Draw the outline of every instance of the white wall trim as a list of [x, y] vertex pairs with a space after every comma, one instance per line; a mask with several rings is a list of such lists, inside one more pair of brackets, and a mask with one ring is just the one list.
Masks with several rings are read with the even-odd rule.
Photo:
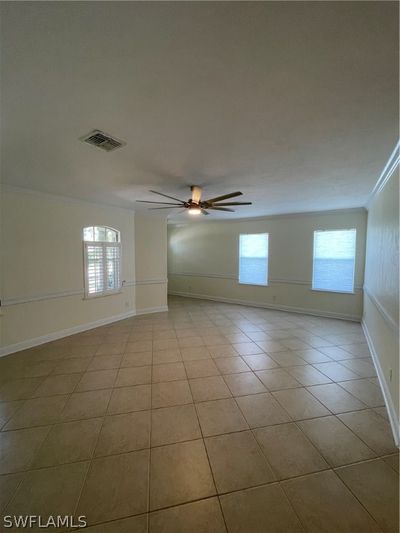
[[46, 192], [38, 190], [30, 189], [9, 184], [2, 184], [2, 192], [16, 193], [29, 195], [34, 196], [45, 197], [49, 199], [61, 201], [71, 203], [83, 205], [89, 205], [101, 207], [111, 208], [130, 212], [133, 216], [135, 214], [135, 210], [131, 207], [127, 207], [114, 204], [94, 201], [84, 199], [70, 196]]
[[[2, 191], [5, 192], [25, 194], [29, 195], [47, 197], [47, 198], [71, 203], [111, 208], [127, 211], [133, 214], [137, 213], [144, 214], [149, 214], [144, 211], [139, 211], [133, 207], [122, 206], [117, 204], [101, 202], [65, 195], [36, 190], [9, 184], [2, 184]], [[283, 217], [313, 216], [318, 215], [328, 215], [340, 213], [346, 213], [365, 212], [365, 209], [362, 205], [348, 208], [338, 209], [298, 212], [293, 212], [268, 215], [261, 215], [254, 217], [230, 218], [229, 222], [255, 221]], [[169, 225], [185, 225], [191, 223], [196, 223], [196, 221], [180, 222], [176, 220], [167, 221]], [[207, 221], [203, 220], [201, 222], [227, 222], [227, 219], [212, 219]], [[171, 215], [166, 215], [166, 218]]]
[[395, 171], [400, 162], [400, 140], [399, 140], [389, 158], [371, 193], [367, 201], [367, 208], [369, 208], [374, 197], [381, 192], [392, 175]]
[[4, 356], [43, 344], [49, 342], [76, 334], [82, 332], [86, 331], [132, 317], [139, 315], [149, 314], [168, 311], [168, 306], [162, 306], [158, 307], [145, 308], [138, 310], [134, 309], [124, 313], [104, 318], [91, 322], [58, 331], [31, 339], [28, 339], [17, 343], [0, 348], [0, 357]]
[[[73, 289], [62, 291], [56, 291], [48, 293], [41, 293], [28, 296], [15, 297], [7, 298], [2, 301], [2, 307], [7, 307], [15, 305], [23, 304], [40, 301], [75, 296], [80, 296], [84, 297], [85, 295], [84, 288], [80, 289]], [[168, 280], [166, 279], [151, 279], [138, 281], [133, 280], [124, 282], [121, 289], [134, 286], [142, 285], [163, 284], [167, 284]], [[119, 292], [113, 294], [119, 294]]]
[[162, 284], [166, 284], [168, 283], [168, 279], [150, 279], [148, 280], [140, 280], [135, 282], [134, 285], [138, 286], [139, 285], [143, 285]]
[[397, 336], [399, 333], [399, 326], [397, 322], [393, 319], [383, 306], [378, 300], [370, 291], [367, 286], [364, 286], [364, 292], [375, 306], [377, 310], [378, 310], [387, 326], [394, 331]]
[[[218, 222], [222, 223], [227, 222], [231, 223], [249, 221], [260, 221], [274, 219], [284, 217], [286, 218], [291, 217], [297, 217], [325, 215], [346, 214], [360, 213], [361, 212], [365, 213], [366, 209], [362, 206], [354, 206], [356, 207], [349, 208], [337, 209], [321, 211], [291, 212], [266, 215], [260, 215], [252, 217], [238, 217], [226, 219], [213, 218], [207, 220], [201, 219], [201, 223], [213, 223]], [[173, 226], [186, 226], [186, 225], [199, 223], [199, 220], [178, 221], [176, 218], [168, 220], [168, 225]]]
[[209, 300], [214, 301], [248, 306], [269, 309], [291, 312], [314, 316], [361, 322], [361, 317], [355, 315], [351, 315], [326, 311], [321, 311], [321, 310], [275, 304], [255, 302], [246, 300], [226, 298], [224, 297], [212, 296], [201, 294], [195, 294], [177, 291], [169, 291], [168, 294], [197, 299]]
[[146, 314], [150, 314], [163, 312], [167, 312], [168, 310], [168, 305], [163, 305], [165, 306], [152, 307], [148, 308], [138, 309], [136, 310], [136, 314], [137, 316]]
[[54, 299], [79, 295], [83, 297], [84, 295], [84, 289], [71, 290], [59, 291], [48, 293], [35, 294], [30, 296], [22, 297], [13, 297], [2, 300], [2, 307], [6, 307], [15, 305], [22, 304], [39, 301], [46, 300]]
[[[219, 274], [207, 274], [201, 273], [179, 272], [169, 272], [170, 277], [171, 276], [196, 277], [211, 278], [231, 280], [238, 282], [238, 277], [229, 275]], [[268, 281], [268, 285], [273, 284], [286, 284], [303, 285], [311, 287], [312, 285], [312, 281], [298, 280], [283, 279], [275, 278], [269, 278]], [[355, 285], [355, 290], [362, 290], [362, 285]]]
[[58, 331], [34, 338], [25, 340], [17, 343], [0, 348], [0, 356], [6, 355], [26, 349], [78, 333], [92, 329], [134, 316], [136, 315], [136, 310], [130, 310], [130, 311], [109, 317], [103, 318], [98, 320]]
[[378, 379], [388, 413], [390, 423], [395, 443], [397, 447], [399, 447], [400, 431], [400, 422], [397, 418], [396, 410], [381, 366], [378, 354], [376, 350], [364, 318], [361, 323], [368, 346], [371, 353], [375, 368], [377, 373]]

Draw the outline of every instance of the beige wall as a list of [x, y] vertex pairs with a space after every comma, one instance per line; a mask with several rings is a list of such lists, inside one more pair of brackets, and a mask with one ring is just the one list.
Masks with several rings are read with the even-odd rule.
[[368, 221], [364, 301], [364, 310], [363, 323], [376, 363], [382, 387], [391, 417], [392, 426], [398, 437], [399, 425], [399, 176], [396, 171], [381, 189], [377, 191], [371, 202], [368, 212]]
[[[136, 314], [136, 307], [142, 312], [150, 312], [165, 306], [166, 279], [165, 250], [159, 244], [165, 241], [166, 221], [158, 217], [147, 227], [148, 222], [139, 217], [135, 228], [135, 215], [133, 211], [71, 200], [66, 198], [15, 190], [2, 191], [1, 230], [2, 314], [1, 318], [2, 352], [14, 351], [47, 339], [60, 336], [104, 322]], [[122, 278], [125, 282], [121, 293], [98, 298], [84, 299], [82, 228], [89, 225], [108, 225], [121, 231], [122, 257]], [[164, 292], [153, 280], [164, 278]], [[138, 269], [140, 285], [136, 286], [135, 263]], [[144, 265], [147, 261], [151, 263], [147, 270]], [[135, 253], [135, 242], [139, 248]]]
[[[362, 314], [362, 293], [366, 222], [366, 210], [353, 210], [324, 214], [308, 214], [281, 216], [245, 221], [238, 220], [207, 222], [201, 221], [169, 226], [168, 268], [169, 290], [172, 294], [199, 295], [226, 300], [308, 312], [325, 315], [356, 319], [360, 319]], [[311, 291], [312, 265], [313, 231], [319, 229], [343, 229], [346, 228], [357, 228], [357, 250], [355, 283], [357, 287], [354, 294], [341, 294], [316, 291]], [[243, 285], [238, 284], [238, 242], [240, 233], [256, 233], [269, 232], [269, 287]]]
[[135, 246], [136, 284], [136, 306], [137, 312], [142, 312], [146, 309], [159, 308], [157, 307], [167, 306], [167, 224], [166, 217], [145, 213], [136, 213], [135, 218]]

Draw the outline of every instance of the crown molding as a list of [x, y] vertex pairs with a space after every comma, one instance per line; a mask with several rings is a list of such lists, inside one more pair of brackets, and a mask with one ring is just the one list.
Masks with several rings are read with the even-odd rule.
[[16, 186], [10, 184], [2, 183], [1, 186], [1, 192], [22, 194], [45, 198], [52, 200], [81, 205], [88, 205], [119, 210], [127, 211], [133, 215], [136, 211], [132, 208], [124, 207], [109, 203], [91, 201], [70, 196], [57, 194]]
[[192, 220], [188, 221], [168, 221], [168, 226], [183, 226], [195, 224], [200, 222], [203, 223], [237, 223], [249, 221], [248, 222], [269, 220], [283, 218], [293, 218], [326, 215], [351, 214], [362, 213], [366, 213], [366, 208], [362, 205], [357, 207], [340, 209], [319, 211], [296, 212], [292, 213], [287, 213], [249, 217], [224, 219], [216, 219], [196, 221]]
[[399, 140], [389, 158], [371, 193], [368, 198], [366, 206], [368, 210], [374, 197], [381, 192], [390, 178], [394, 173], [399, 165], [400, 161], [400, 140]]

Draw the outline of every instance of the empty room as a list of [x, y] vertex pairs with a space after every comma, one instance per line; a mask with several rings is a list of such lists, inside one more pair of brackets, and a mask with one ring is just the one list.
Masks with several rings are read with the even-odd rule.
[[0, 1], [1, 28], [0, 351], [0, 531], [85, 531], [98, 533], [399, 533], [399, 3], [377, 1]]

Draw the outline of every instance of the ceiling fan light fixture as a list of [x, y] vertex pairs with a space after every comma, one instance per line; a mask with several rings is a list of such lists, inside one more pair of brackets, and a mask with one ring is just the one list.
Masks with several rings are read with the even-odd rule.
[[193, 207], [189, 207], [188, 209], [188, 213], [192, 215], [200, 215], [201, 213], [201, 209], [199, 207], [195, 206]]

